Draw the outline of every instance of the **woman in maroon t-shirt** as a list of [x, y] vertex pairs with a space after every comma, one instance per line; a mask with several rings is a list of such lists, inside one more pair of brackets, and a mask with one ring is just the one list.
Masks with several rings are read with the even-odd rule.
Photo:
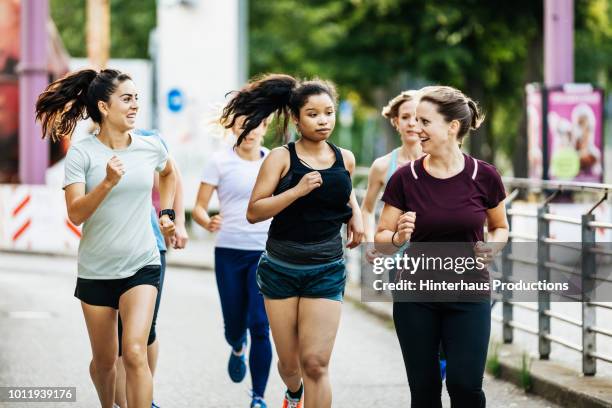
[[[500, 177], [494, 166], [461, 153], [459, 145], [471, 129], [477, 129], [483, 118], [475, 102], [454, 88], [441, 86], [425, 87], [417, 109], [418, 131], [425, 156], [401, 168], [391, 177], [382, 199], [385, 203], [378, 225], [375, 241], [382, 244], [389, 243], [399, 248], [407, 242], [467, 242], [474, 246], [474, 256], [480, 258], [486, 264], [504, 247], [508, 237], [508, 225], [504, 205], [505, 191]], [[464, 302], [395, 302], [393, 314], [397, 334], [402, 350], [411, 392], [412, 408], [426, 408], [441, 407], [441, 381], [438, 363], [438, 348], [441, 342], [447, 357], [447, 387], [453, 406], [481, 408], [487, 405], [482, 385], [490, 331], [490, 303], [486, 300]], [[488, 228], [487, 243], [483, 242], [485, 221]]]

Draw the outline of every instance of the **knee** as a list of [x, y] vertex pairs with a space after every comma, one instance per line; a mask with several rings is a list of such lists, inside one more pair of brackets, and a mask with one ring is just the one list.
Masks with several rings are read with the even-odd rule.
[[252, 341], [261, 340], [267, 340], [269, 337], [269, 327], [266, 323], [262, 323], [260, 324], [256, 324], [249, 327], [249, 331], [252, 339], [254, 340]]
[[147, 365], [147, 352], [146, 345], [138, 342], [128, 341], [124, 341], [123, 353], [122, 355], [124, 364], [127, 370], [133, 369], [137, 369]]
[[328, 366], [328, 362], [320, 356], [314, 354], [309, 355], [305, 356], [301, 359], [301, 365], [303, 370], [304, 376], [314, 380], [317, 380], [327, 374]]
[[300, 371], [299, 361], [296, 358], [294, 361], [282, 360], [279, 357], [278, 363], [278, 367], [279, 373], [283, 376], [292, 376], [299, 375]]
[[446, 387], [451, 398], [468, 401], [480, 401], [484, 395], [482, 389], [482, 378], [478, 379], [477, 378], [471, 379], [467, 376], [463, 376], [459, 378], [453, 378], [449, 376], [446, 381]]
[[114, 369], [117, 361], [117, 353], [106, 353], [94, 355], [91, 366], [92, 370], [99, 372], [108, 372]]

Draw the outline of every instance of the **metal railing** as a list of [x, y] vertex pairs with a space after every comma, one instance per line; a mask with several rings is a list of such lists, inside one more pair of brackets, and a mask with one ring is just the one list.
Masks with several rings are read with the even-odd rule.
[[[596, 325], [596, 314], [598, 306], [612, 310], [612, 305], [592, 301], [588, 298], [593, 289], [597, 268], [596, 257], [599, 252], [610, 253], [604, 249], [595, 248], [596, 228], [612, 229], [612, 223], [595, 220], [594, 210], [608, 198], [608, 191], [612, 189], [612, 185], [588, 183], [548, 181], [504, 178], [504, 182], [512, 191], [506, 201], [508, 221], [511, 226], [513, 217], [522, 217], [535, 218], [537, 222], [537, 236], [511, 231], [508, 243], [502, 252], [501, 273], [502, 281], [511, 282], [514, 262], [528, 262], [532, 264], [534, 260], [514, 255], [512, 251], [513, 241], [517, 239], [525, 239], [537, 242], [537, 270], [538, 280], [550, 280], [551, 269], [571, 274], [576, 273], [574, 269], [555, 262], [550, 256], [551, 245], [581, 250], [580, 275], [584, 297], [581, 302], [582, 318], [578, 319], [551, 310], [550, 291], [539, 291], [537, 307], [506, 299], [502, 299], [502, 315], [500, 321], [502, 325], [502, 335], [504, 343], [512, 343], [515, 329], [538, 336], [538, 351], [540, 359], [546, 359], [550, 357], [552, 342], [582, 354], [582, 374], [589, 376], [595, 375], [597, 368], [597, 359], [612, 363], [612, 356], [597, 352], [596, 341], [596, 334], [612, 337], [612, 330], [602, 328]], [[550, 213], [550, 203], [560, 194], [567, 191], [582, 192], [601, 196], [589, 210], [578, 218], [557, 215]], [[581, 231], [581, 247], [576, 247], [559, 241], [550, 236], [550, 222], [564, 223], [579, 226]], [[521, 189], [526, 190], [539, 190], [542, 195], [551, 192], [538, 207], [537, 212], [529, 212], [512, 209], [513, 203]], [[559, 336], [551, 336], [551, 323], [553, 319], [578, 327], [581, 331], [582, 344], [575, 344]], [[537, 313], [538, 323], [536, 328], [521, 324], [514, 319], [514, 308], [521, 308]]]
[[[548, 181], [512, 178], [503, 178], [504, 183], [510, 192], [506, 199], [508, 222], [511, 227], [513, 218], [524, 217], [534, 219], [537, 223], [537, 231], [535, 235], [511, 229], [508, 242], [501, 255], [501, 271], [496, 271], [503, 282], [512, 282], [514, 265], [518, 263], [537, 267], [537, 279], [550, 281], [551, 270], [577, 275], [581, 278], [583, 294], [593, 293], [597, 267], [596, 258], [598, 254], [612, 255], [612, 251], [595, 247], [596, 228], [612, 229], [612, 222], [595, 220], [594, 210], [608, 198], [608, 191], [612, 191], [612, 185], [606, 184]], [[502, 323], [502, 335], [504, 343], [513, 343], [515, 329], [538, 337], [538, 351], [540, 359], [549, 359], [551, 351], [551, 344], [555, 343], [582, 354], [582, 374], [589, 376], [596, 375], [598, 359], [612, 364], [612, 355], [607, 355], [597, 351], [597, 335], [612, 337], [612, 330], [597, 325], [597, 310], [602, 308], [612, 310], [612, 303], [599, 302], [584, 297], [581, 302], [582, 318], [578, 319], [551, 310], [550, 291], [539, 290], [537, 306], [530, 303], [513, 301], [504, 294], [501, 303], [502, 313], [501, 317], [492, 315], [492, 319]], [[590, 209], [578, 218], [557, 215], [550, 212], [550, 203], [562, 193], [572, 191], [598, 196], [598, 199]], [[580, 247], [562, 242], [550, 236], [550, 222], [562, 223], [579, 226], [581, 231]], [[563, 246], [581, 251], [581, 264], [578, 270], [556, 263], [550, 256], [550, 249], [554, 246]], [[560, 336], [551, 335], [551, 320], [560, 321], [581, 329], [581, 344], [576, 344]], [[521, 192], [537, 193], [545, 197], [538, 207], [537, 211], [527, 211], [513, 208], [513, 203]], [[512, 253], [513, 243], [517, 240], [524, 240], [535, 242], [537, 247], [537, 258], [531, 258]], [[537, 328], [513, 319], [515, 308], [537, 313]], [[357, 197], [363, 197], [365, 191], [357, 189]], [[378, 205], [377, 215], [381, 209]]]

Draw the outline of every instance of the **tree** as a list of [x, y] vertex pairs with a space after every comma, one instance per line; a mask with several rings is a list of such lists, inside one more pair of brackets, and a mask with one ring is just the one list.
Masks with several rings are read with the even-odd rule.
[[[486, 127], [471, 136], [471, 153], [486, 160], [494, 161], [496, 151], [514, 159], [515, 175], [526, 176], [526, 155], [524, 117], [524, 84], [543, 81], [543, 0], [515, 0], [511, 2], [494, 2], [486, 0], [366, 0], [334, 1], [258, 0], [251, 2], [251, 73], [281, 71], [301, 76], [320, 76], [334, 80], [343, 94], [357, 93], [364, 106], [377, 109], [400, 89], [417, 86], [423, 81], [456, 86], [481, 103], [487, 114]], [[609, 89], [612, 66], [612, 13], [608, 0], [576, 0], [576, 80], [597, 83]]]
[[[156, 25], [156, 0], [127, 1], [123, 0], [111, 0], [111, 58], [148, 58], [148, 45], [150, 32]], [[50, 12], [66, 48], [72, 57], [87, 57], [85, 34], [86, 15], [85, 11], [86, 4], [85, 0], [50, 0]]]

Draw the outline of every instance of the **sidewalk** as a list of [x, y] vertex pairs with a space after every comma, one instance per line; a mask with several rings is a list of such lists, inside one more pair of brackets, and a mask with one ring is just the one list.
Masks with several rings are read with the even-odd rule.
[[[612, 407], [612, 381], [608, 378], [595, 376], [591, 377], [586, 377], [575, 371], [554, 361], [544, 361], [531, 357], [531, 366], [529, 371], [532, 385], [530, 392], [565, 407], [588, 408], [595, 408]], [[172, 250], [168, 252], [167, 261], [169, 266], [210, 270], [214, 269], [214, 243], [210, 240], [198, 240], [190, 242], [185, 250]], [[499, 366], [499, 378], [521, 386], [522, 378], [522, 359], [524, 352], [515, 345], [501, 344], [498, 351]], [[361, 295], [359, 287], [354, 285], [348, 285], [346, 291], [346, 299], [360, 308], [392, 325], [392, 304], [387, 302], [361, 302]]]

